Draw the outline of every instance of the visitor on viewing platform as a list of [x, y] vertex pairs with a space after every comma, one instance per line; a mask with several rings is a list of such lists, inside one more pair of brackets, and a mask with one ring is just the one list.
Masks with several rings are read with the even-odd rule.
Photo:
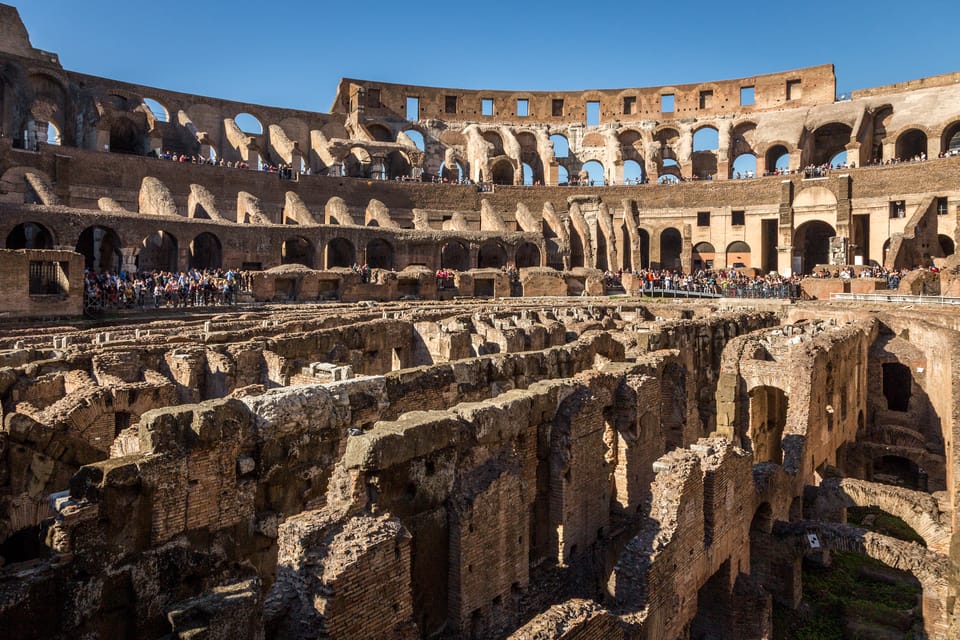
[[236, 293], [240, 290], [249, 290], [250, 276], [240, 271], [218, 269], [214, 270], [192, 270], [177, 272], [159, 271], [130, 273], [124, 272], [97, 272], [90, 270], [84, 271], [84, 307], [89, 311], [99, 311], [111, 309], [144, 309], [150, 300], [154, 308], [167, 307], [179, 308], [235, 304]]

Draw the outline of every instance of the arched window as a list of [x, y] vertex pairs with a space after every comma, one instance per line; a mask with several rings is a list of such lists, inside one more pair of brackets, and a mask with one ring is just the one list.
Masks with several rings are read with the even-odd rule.
[[534, 182], [534, 176], [532, 167], [526, 163], [522, 163], [523, 179], [523, 185], [528, 186], [532, 186]]
[[555, 158], [565, 158], [569, 157], [569, 144], [567, 139], [565, 136], [558, 134], [550, 135], [550, 139], [553, 145]]
[[717, 129], [712, 127], [704, 127], [699, 129], [694, 133], [693, 140], [693, 152], [704, 151], [716, 151], [719, 147], [719, 133]]
[[222, 260], [222, 246], [217, 236], [208, 232], [203, 232], [196, 236], [190, 244], [190, 268], [199, 269], [220, 269]]
[[903, 160], [908, 160], [916, 158], [922, 154], [926, 154], [927, 148], [927, 137], [925, 133], [918, 129], [910, 129], [902, 134], [897, 140], [896, 145], [896, 156]]
[[298, 264], [303, 265], [309, 268], [313, 268], [314, 264], [315, 249], [313, 243], [309, 240], [301, 236], [286, 239], [283, 243], [282, 248], [281, 264]]
[[394, 266], [394, 252], [393, 248], [389, 243], [382, 239], [373, 239], [366, 245], [366, 262], [369, 267], [381, 269], [392, 269]]
[[263, 127], [260, 121], [254, 116], [248, 113], [240, 113], [235, 116], [234, 120], [238, 128], [245, 133], [259, 135], [263, 133]]
[[423, 134], [419, 131], [415, 129], [408, 129], [403, 132], [414, 144], [420, 151], [425, 151], [425, 140]]
[[838, 153], [831, 158], [829, 164], [834, 167], [844, 167], [847, 163], [847, 154], [846, 149]]
[[139, 271], [177, 271], [179, 251], [177, 238], [164, 230], [159, 230], [143, 240], [140, 250], [136, 257], [136, 264]]
[[54, 245], [53, 237], [50, 231], [44, 226], [38, 223], [30, 222], [25, 222], [14, 227], [8, 235], [6, 239], [6, 249], [16, 250], [19, 249], [53, 249]]
[[169, 112], [162, 104], [155, 100], [150, 98], [145, 98], [143, 101], [154, 117], [157, 121], [166, 123], [169, 122]]
[[534, 244], [526, 242], [517, 247], [515, 264], [518, 268], [535, 267], [539, 267], [541, 262], [541, 253], [539, 248]]
[[625, 184], [638, 183], [642, 182], [644, 178], [642, 165], [638, 162], [634, 160], [626, 160], [623, 164], [623, 175]]
[[466, 247], [462, 243], [455, 241], [450, 241], [443, 246], [441, 250], [441, 268], [461, 271], [465, 271], [469, 269], [469, 253]]
[[507, 255], [503, 246], [496, 242], [491, 241], [487, 241], [480, 247], [478, 255], [478, 268], [499, 268], [505, 266], [507, 262]]
[[742, 154], [735, 159], [732, 169], [732, 178], [751, 178], [756, 176], [756, 157], [751, 154]]
[[566, 168], [562, 165], [558, 167], [558, 184], [563, 185], [569, 183], [569, 174]]
[[778, 170], [782, 172], [789, 170], [789, 162], [790, 158], [789, 153], [786, 147], [782, 145], [775, 145], [767, 150], [765, 157], [765, 171], [772, 173]]
[[334, 238], [327, 243], [326, 252], [326, 268], [341, 267], [349, 267], [356, 262], [354, 246], [349, 241], [343, 238]]
[[588, 175], [588, 180], [591, 185], [605, 185], [605, 173], [603, 165], [598, 160], [591, 160], [583, 164], [583, 169]]
[[47, 144], [59, 146], [62, 144], [62, 137], [60, 131], [54, 123], [48, 121], [47, 126], [47, 138], [46, 140]]

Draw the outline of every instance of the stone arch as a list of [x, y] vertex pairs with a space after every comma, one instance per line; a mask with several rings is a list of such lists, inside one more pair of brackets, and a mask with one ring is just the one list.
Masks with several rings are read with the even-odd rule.
[[136, 257], [136, 264], [138, 271], [144, 272], [161, 271], [178, 272], [179, 252], [178, 238], [162, 229], [155, 232], [143, 240]]
[[757, 150], [755, 147], [755, 141], [757, 125], [754, 121], [746, 121], [738, 124], [731, 130], [728, 156], [735, 158], [746, 153], [757, 157]]
[[606, 175], [603, 163], [598, 160], [589, 160], [583, 164], [579, 177], [581, 184], [602, 185], [606, 183]]
[[788, 409], [788, 399], [785, 392], [781, 388], [770, 386], [759, 386], [750, 390], [749, 395], [750, 417], [746, 440], [753, 452], [755, 464], [766, 462], [783, 463], [783, 451], [781, 445]]
[[505, 154], [503, 140], [501, 135], [497, 131], [488, 129], [482, 132], [481, 137], [493, 147], [489, 151], [489, 157], [493, 157], [500, 156]]
[[907, 457], [893, 454], [878, 455], [873, 459], [871, 481], [894, 486], [901, 486], [914, 490], [920, 489], [921, 469], [919, 464]]
[[315, 264], [315, 259], [316, 251], [313, 242], [302, 236], [296, 236], [285, 240], [284, 241], [281, 248], [281, 264], [300, 264], [312, 269]]
[[379, 123], [372, 123], [365, 126], [373, 140], [384, 142], [395, 142], [395, 136], [389, 127]]
[[350, 267], [356, 263], [356, 255], [354, 245], [348, 240], [342, 237], [338, 237], [330, 240], [327, 244], [325, 250], [325, 268], [344, 267]]
[[942, 253], [945, 257], [953, 255], [955, 252], [955, 241], [950, 237], [943, 234], [938, 234], [938, 242]]
[[927, 147], [927, 132], [915, 127], [904, 130], [897, 138], [895, 146], [895, 153], [896, 157], [902, 160], [909, 160], [922, 154], [926, 155]]
[[812, 220], [802, 224], [795, 230], [793, 238], [794, 255], [802, 257], [801, 268], [801, 273], [810, 273], [817, 264], [829, 264], [829, 238], [836, 236], [836, 231], [829, 223], [819, 220]]
[[372, 160], [369, 152], [362, 147], [352, 147], [343, 162], [344, 173], [348, 177], [356, 177], [365, 178], [370, 177], [370, 172], [372, 164]]
[[568, 158], [570, 154], [569, 147], [569, 142], [566, 136], [558, 133], [551, 134], [549, 138], [553, 147], [555, 159]]
[[250, 113], [243, 112], [236, 114], [233, 118], [234, 122], [241, 131], [249, 135], [260, 135], [264, 133], [264, 128], [261, 119]]
[[819, 126], [813, 133], [813, 143], [808, 160], [806, 164], [822, 165], [832, 161], [838, 154], [844, 152], [852, 137], [852, 127], [846, 123], [832, 122]]
[[773, 173], [778, 170], [783, 171], [789, 170], [790, 151], [785, 143], [775, 143], [768, 147], [764, 155], [764, 171], [767, 173]]
[[748, 268], [751, 264], [751, 248], [745, 241], [734, 241], [727, 246], [726, 251], [726, 255], [725, 266], [732, 267], [739, 263]]
[[541, 265], [541, 252], [538, 246], [529, 242], [523, 242], [517, 249], [515, 255], [515, 264], [517, 268], [538, 267]]
[[459, 271], [465, 271], [469, 269], [469, 252], [464, 243], [456, 240], [451, 240], [444, 244], [441, 250], [441, 268]]
[[16, 225], [8, 234], [6, 240], [5, 248], [13, 250], [20, 249], [53, 249], [56, 244], [53, 234], [47, 227], [39, 223], [33, 222], [26, 222]]
[[123, 265], [122, 244], [119, 236], [114, 229], [98, 225], [94, 225], [84, 229], [79, 236], [76, 247], [76, 251], [84, 256], [85, 268], [91, 270], [99, 272], [110, 271], [119, 271]]
[[139, 126], [129, 118], [125, 117], [115, 117], [110, 125], [109, 136], [109, 152], [137, 155], [142, 155], [144, 152], [144, 133]]
[[661, 232], [660, 237], [660, 268], [667, 269], [682, 269], [682, 264], [681, 256], [683, 247], [682, 237], [680, 231], [672, 227], [668, 227]]
[[399, 150], [393, 150], [387, 156], [385, 161], [387, 178], [391, 180], [398, 178], [407, 177], [411, 175], [412, 166], [408, 157], [405, 153]]
[[736, 177], [743, 178], [755, 177], [758, 175], [757, 166], [757, 160], [756, 156], [750, 153], [744, 153], [735, 157], [733, 163], [731, 163], [729, 171], [730, 175], [727, 177], [736, 178]]
[[710, 242], [700, 242], [693, 246], [692, 265], [693, 270], [706, 269], [712, 269], [715, 265], [715, 248]]
[[664, 160], [668, 160], [679, 161], [678, 151], [677, 147], [680, 141], [680, 134], [674, 127], [665, 126], [654, 132], [654, 140], [658, 155], [658, 166], [662, 168]]
[[946, 153], [951, 152], [960, 153], [960, 120], [957, 120], [944, 127], [941, 137], [941, 152]]
[[205, 270], [213, 270], [221, 268], [222, 264], [222, 244], [218, 237], [214, 234], [210, 232], [202, 232], [193, 239], [190, 244], [190, 253], [189, 264], [190, 268]]
[[162, 103], [155, 99], [151, 98], [143, 98], [143, 102], [149, 112], [156, 121], [166, 123], [170, 121], [169, 111]]
[[514, 178], [515, 170], [512, 162], [507, 157], [502, 157], [493, 163], [490, 170], [490, 181], [499, 185], [510, 185], [514, 184]]
[[503, 246], [499, 242], [488, 240], [480, 246], [478, 254], [478, 268], [500, 268], [506, 266], [507, 262], [507, 253]]
[[394, 269], [394, 247], [384, 239], [377, 238], [369, 241], [366, 246], [365, 251], [366, 263], [370, 268], [385, 269]]
[[426, 149], [426, 136], [420, 128], [411, 126], [407, 128], [402, 132], [414, 145], [419, 151], [424, 152]]

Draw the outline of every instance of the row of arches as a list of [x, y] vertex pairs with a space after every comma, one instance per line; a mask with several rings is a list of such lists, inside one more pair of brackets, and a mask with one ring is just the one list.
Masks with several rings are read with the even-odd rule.
[[[281, 264], [300, 264], [312, 268], [328, 268], [349, 267], [361, 262], [378, 269], [394, 269], [398, 267], [395, 248], [390, 242], [380, 238], [371, 239], [362, 248], [362, 254], [351, 240], [341, 237], [333, 238], [324, 245], [321, 257], [313, 240], [300, 235], [285, 238], [281, 246]], [[110, 227], [96, 225], [85, 228], [80, 234], [75, 249], [85, 257], [85, 268], [96, 271], [118, 271], [131, 265], [125, 265], [122, 241], [116, 231]], [[510, 263], [508, 248], [494, 239], [481, 243], [473, 261], [467, 241], [450, 240], [440, 248], [440, 264], [442, 268], [464, 271], [474, 268], [500, 268]], [[132, 266], [141, 271], [177, 271], [182, 263], [181, 247], [178, 238], [165, 230], [158, 230], [142, 240], [135, 252]], [[241, 266], [223, 264], [223, 248], [220, 239], [212, 232], [202, 232], [194, 237], [185, 249], [187, 268], [210, 269]], [[39, 222], [25, 222], [16, 226], [8, 233], [5, 245], [6, 249], [54, 249], [57, 244], [51, 231]], [[526, 242], [519, 245], [515, 252], [514, 264], [519, 268], [541, 266], [542, 255], [539, 246]]]

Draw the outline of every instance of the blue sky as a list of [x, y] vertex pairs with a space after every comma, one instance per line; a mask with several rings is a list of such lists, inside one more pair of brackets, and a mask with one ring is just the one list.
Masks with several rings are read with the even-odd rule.
[[614, 2], [608, 1], [404, 3], [358, 2], [181, 1], [13, 0], [26, 24], [35, 47], [59, 53], [63, 65], [71, 70], [191, 93], [313, 111], [329, 111], [340, 76], [445, 87], [545, 90], [658, 86], [742, 77], [834, 62], [840, 92], [960, 71], [960, 49], [955, 42], [960, 5], [954, 0], [798, 2]]

